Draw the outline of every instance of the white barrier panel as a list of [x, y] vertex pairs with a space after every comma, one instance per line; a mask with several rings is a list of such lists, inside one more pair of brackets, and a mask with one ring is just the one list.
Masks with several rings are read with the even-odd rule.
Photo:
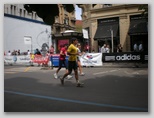
[[102, 53], [87, 53], [83, 54], [80, 58], [80, 61], [82, 66], [103, 66], [102, 57]]
[[16, 56], [16, 62], [15, 60], [14, 62], [15, 58], [14, 60], [15, 57], [13, 56], [4, 56], [4, 62], [7, 64], [15, 64], [13, 63], [20, 64], [31, 64], [32, 61], [31, 60], [30, 55], [23, 55], [21, 56]]

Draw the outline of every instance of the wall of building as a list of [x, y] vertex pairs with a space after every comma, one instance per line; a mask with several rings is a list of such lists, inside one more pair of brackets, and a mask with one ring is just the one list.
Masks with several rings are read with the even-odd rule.
[[[38, 22], [38, 21], [25, 18], [5, 14], [4, 19], [4, 40], [4, 51], [7, 52], [10, 50], [11, 51], [20, 49], [21, 52], [27, 52], [27, 50], [31, 50], [31, 46], [32, 46], [32, 50], [37, 49], [35, 48], [41, 49], [43, 43], [47, 43], [50, 47], [51, 43], [52, 43], [50, 33], [51, 35], [51, 26], [47, 25], [46, 25], [42, 22]], [[24, 40], [24, 37], [31, 37], [32, 39], [32, 45], [30, 44], [26, 44]]]

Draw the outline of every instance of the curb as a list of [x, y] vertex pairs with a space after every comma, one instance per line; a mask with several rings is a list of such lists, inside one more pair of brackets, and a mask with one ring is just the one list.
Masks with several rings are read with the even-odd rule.
[[[143, 64], [139, 63], [103, 63], [103, 66], [96, 66], [90, 67], [91, 68], [95, 67], [104, 68], [105, 67], [116, 68], [120, 67], [121, 68], [148, 68], [148, 63]], [[27, 66], [38, 67], [42, 67], [43, 69], [46, 68], [48, 67], [37, 66], [39, 65], [36, 64], [30, 65], [16, 64], [11, 65], [9, 64], [4, 64], [4, 66]], [[58, 67], [54, 67], [52, 68], [51, 66], [52, 70], [53, 68], [57, 68]], [[84, 68], [88, 68], [88, 67], [82, 67]], [[49, 65], [48, 68], [50, 68]]]

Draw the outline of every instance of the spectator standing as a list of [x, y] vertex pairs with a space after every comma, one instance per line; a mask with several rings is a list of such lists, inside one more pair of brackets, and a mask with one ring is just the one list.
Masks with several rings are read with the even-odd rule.
[[122, 48], [123, 49], [121, 45], [122, 44], [118, 44], [117, 48], [117, 52], [122, 52]]
[[105, 57], [103, 53], [106, 53], [106, 44], [104, 44], [101, 48], [102, 58], [106, 58]]
[[7, 54], [9, 56], [11, 56], [11, 51], [9, 50]]
[[76, 46], [78, 42], [78, 40], [79, 39], [75, 38], [70, 39], [72, 40], [72, 42], [68, 48], [67, 51], [68, 56], [69, 54], [68, 65], [68, 72], [66, 72], [60, 80], [61, 80], [61, 84], [64, 85], [64, 78], [68, 76], [67, 75], [71, 74], [72, 72], [72, 70], [74, 70], [76, 82], [76, 86], [79, 87], [84, 86], [82, 85], [84, 84], [79, 82], [78, 72], [77, 65], [77, 60], [76, 62], [78, 53]]
[[101, 53], [106, 53], [106, 44], [104, 44], [101, 48]]
[[35, 56], [33, 53], [30, 53], [30, 56], [32, 60], [36, 57]]
[[35, 55], [38, 54], [36, 55], [41, 55], [41, 51], [40, 53], [39, 49], [36, 49]]
[[18, 51], [14, 50], [13, 51], [11, 55], [16, 55], [16, 52]]
[[136, 42], [133, 47], [134, 52], [138, 52], [138, 46]]
[[82, 72], [82, 66], [80, 60], [81, 55], [82, 56], [81, 50], [81, 46], [79, 42], [77, 45], [77, 49], [79, 54], [77, 57], [77, 65], [78, 63], [79, 74], [82, 76], [86, 74]]
[[[139, 50], [139, 48], [137, 44], [137, 43], [134, 43], [133, 47], [133, 51], [136, 52], [140, 51]], [[137, 68], [139, 67], [137, 62], [135, 60], [134, 63], [134, 67], [138, 67]]]
[[89, 52], [89, 48], [90, 48], [88, 44], [88, 43], [87, 41], [84, 47], [85, 52], [89, 53], [87, 52]]
[[50, 54], [54, 54], [54, 46], [52, 44], [49, 50], [50, 52]]
[[141, 57], [141, 62], [143, 65], [144, 61], [144, 51], [142, 42], [140, 42], [139, 46], [139, 50]]
[[28, 49], [27, 51], [27, 55], [30, 55], [30, 51]]
[[[54, 73], [54, 78], [57, 79], [58, 79], [58, 73], [61, 69], [63, 64], [66, 69], [66, 74], [68, 71], [68, 66], [66, 62], [67, 49], [67, 45], [66, 44], [63, 46], [62, 47], [60, 50], [59, 62], [59, 66], [55, 74]], [[68, 79], [72, 78], [72, 76], [68, 75], [67, 77]]]
[[139, 45], [139, 51], [142, 52], [143, 50], [143, 48], [142, 41]]
[[98, 47], [98, 52], [101, 53], [101, 46]]
[[17, 54], [15, 53], [13, 53], [13, 60], [15, 64], [17, 60]]
[[18, 48], [17, 54], [20, 55], [20, 50]]
[[110, 46], [108, 44], [106, 47], [106, 53], [110, 53]]

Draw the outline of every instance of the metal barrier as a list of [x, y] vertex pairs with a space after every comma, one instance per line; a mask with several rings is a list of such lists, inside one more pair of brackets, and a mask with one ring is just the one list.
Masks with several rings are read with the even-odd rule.
[[[86, 66], [102, 66], [103, 64], [103, 62], [148, 62], [148, 52], [122, 52], [118, 53], [86, 53], [80, 57], [81, 65]], [[14, 61], [15, 57], [14, 59], [15, 56], [4, 56], [4, 63], [7, 64], [12, 64], [12, 65], [16, 63], [17, 64], [21, 64], [28, 65], [26, 64], [32, 65], [33, 63], [44, 64], [48, 65], [48, 66], [54, 67], [59, 66], [59, 58], [60, 54], [51, 54], [53, 55], [42, 57], [44, 56], [38, 55], [36, 55], [33, 57], [29, 55], [16, 56], [16, 61], [15, 59]], [[68, 56], [66, 56], [66, 62], [68, 65]], [[51, 64], [49, 65], [49, 61]]]

